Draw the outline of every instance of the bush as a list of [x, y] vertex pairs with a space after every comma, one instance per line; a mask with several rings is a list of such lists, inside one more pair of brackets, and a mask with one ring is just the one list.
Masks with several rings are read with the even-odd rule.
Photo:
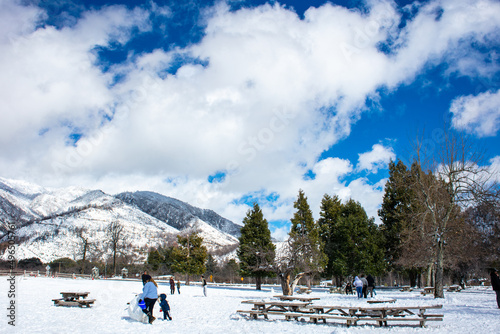
[[66, 271], [73, 268], [77, 267], [77, 263], [71, 259], [66, 257], [67, 258], [61, 258], [54, 260], [48, 264], [51, 267], [51, 271]]
[[20, 260], [18, 263], [18, 268], [22, 269], [31, 270], [36, 270], [43, 269], [43, 265], [42, 261], [38, 258], [32, 257], [34, 258], [29, 258]]

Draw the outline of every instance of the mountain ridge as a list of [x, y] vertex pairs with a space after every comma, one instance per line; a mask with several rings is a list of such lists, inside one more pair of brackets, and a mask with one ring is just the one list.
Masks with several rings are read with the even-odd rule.
[[78, 233], [83, 230], [93, 245], [92, 258], [106, 258], [110, 256], [106, 244], [106, 227], [115, 220], [124, 226], [123, 247], [129, 249], [123, 254], [144, 261], [150, 247], [160, 247], [175, 239], [176, 235], [197, 230], [204, 239], [204, 243], [209, 251], [214, 252], [233, 248], [238, 244], [239, 226], [211, 210], [198, 208], [180, 200], [149, 191], [126, 192], [111, 196], [100, 190], [75, 187], [59, 188], [46, 188], [23, 181], [0, 178], [0, 243], [5, 243], [7, 235], [7, 222], [16, 222], [17, 227], [15, 232], [19, 245], [16, 251], [16, 258], [21, 259], [35, 255], [45, 262], [61, 257], [78, 259], [81, 253]]

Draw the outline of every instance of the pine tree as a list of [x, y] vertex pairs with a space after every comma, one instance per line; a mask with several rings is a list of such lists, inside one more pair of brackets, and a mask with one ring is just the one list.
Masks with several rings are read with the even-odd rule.
[[325, 253], [328, 257], [328, 261], [326, 266], [325, 273], [327, 277], [337, 277], [336, 285], [339, 286], [343, 275], [345, 275], [345, 270], [337, 270], [340, 269], [345, 268], [346, 258], [336, 250], [336, 239], [340, 237], [336, 234], [339, 232], [338, 227], [342, 205], [340, 199], [336, 196], [332, 197], [327, 194], [325, 194], [321, 202], [318, 224], [320, 229], [320, 236], [324, 244]]
[[332, 198], [326, 194], [322, 201], [321, 209], [320, 213], [321, 217], [317, 222], [321, 227], [322, 235], [322, 239], [325, 243], [325, 252], [328, 256], [328, 261], [326, 273], [336, 278], [336, 285], [340, 286], [345, 277], [351, 275], [356, 275], [360, 273], [365, 272], [375, 275], [383, 274], [384, 267], [383, 237], [373, 218], [368, 218], [365, 211], [360, 203], [351, 199], [343, 205], [337, 197]]
[[205, 263], [207, 259], [207, 252], [206, 247], [202, 245], [203, 239], [195, 232], [193, 232], [186, 236], [178, 235], [178, 247], [174, 247], [171, 254], [172, 260], [172, 269], [176, 272], [186, 274], [186, 285], [189, 285], [189, 275], [202, 275], [206, 270]]
[[164, 258], [157, 249], [154, 249], [149, 252], [147, 260], [147, 264], [151, 265], [152, 269], [152, 270], [157, 271], [165, 259]]
[[275, 247], [271, 239], [271, 233], [269, 229], [267, 220], [263, 218], [263, 214], [258, 204], [254, 203], [253, 208], [247, 212], [246, 216], [243, 220], [243, 226], [241, 229], [241, 235], [239, 239], [239, 246], [237, 253], [240, 263], [240, 271], [243, 277], [256, 277], [256, 289], [261, 291], [262, 278], [274, 275], [272, 271], [275, 254]]
[[397, 262], [401, 254], [402, 233], [409, 223], [409, 219], [412, 193], [411, 195], [411, 173], [401, 161], [394, 163], [392, 160], [389, 164], [389, 178], [385, 186], [385, 190], [381, 209], [377, 212], [382, 222], [381, 229], [385, 239], [385, 257], [390, 269], [397, 268]]

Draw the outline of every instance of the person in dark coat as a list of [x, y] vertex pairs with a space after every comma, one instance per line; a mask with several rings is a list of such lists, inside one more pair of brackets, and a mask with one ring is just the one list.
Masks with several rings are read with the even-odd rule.
[[375, 286], [375, 279], [369, 274], [366, 279], [368, 283], [367, 292], [368, 293], [370, 293], [370, 297], [373, 297]]
[[145, 285], [147, 281], [150, 277], [147, 272], [148, 271], [144, 271], [144, 272], [141, 277], [143, 283], [143, 287]]
[[496, 299], [498, 308], [500, 308], [500, 278], [496, 269], [493, 269], [490, 274], [491, 278], [491, 285], [496, 294]]
[[164, 317], [163, 318], [164, 320], [169, 319], [167, 320], [172, 320], [172, 318], [170, 315], [170, 307], [168, 302], [166, 298], [167, 297], [166, 294], [162, 294], [164, 293], [160, 294], [160, 302], [159, 304], [163, 313]]
[[176, 284], [177, 288], [178, 294], [180, 294], [180, 281], [178, 280]]
[[203, 275], [201, 276], [202, 280], [202, 284], [204, 296], [207, 297], [207, 284], [206, 280]]
[[348, 295], [353, 294], [352, 284], [349, 282], [347, 282], [345, 289], [345, 293]]
[[364, 274], [362, 274], [360, 280], [362, 281], [363, 285], [362, 290], [362, 294], [364, 298], [367, 298], [367, 295], [368, 283], [367, 279], [366, 279]]
[[173, 295], [175, 292], [175, 282], [172, 276], [169, 281], [170, 285], [171, 294]]

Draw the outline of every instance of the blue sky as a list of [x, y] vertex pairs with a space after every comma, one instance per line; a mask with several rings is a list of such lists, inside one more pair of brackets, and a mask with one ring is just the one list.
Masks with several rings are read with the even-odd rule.
[[370, 216], [376, 217], [381, 202], [390, 159], [409, 159], [411, 140], [424, 130], [432, 143], [445, 127], [471, 135], [486, 151], [485, 164], [496, 170], [500, 164], [498, 131], [500, 127], [500, 72], [498, 55], [500, 50], [500, 3], [496, 1], [294, 1], [32, 1], [0, 0], [0, 177], [22, 179], [53, 187], [80, 186], [100, 189], [111, 194], [124, 191], [151, 190], [215, 211], [239, 224], [254, 201], [260, 204], [276, 238], [286, 237], [298, 189], [304, 189], [316, 219], [324, 193], [359, 201]]

